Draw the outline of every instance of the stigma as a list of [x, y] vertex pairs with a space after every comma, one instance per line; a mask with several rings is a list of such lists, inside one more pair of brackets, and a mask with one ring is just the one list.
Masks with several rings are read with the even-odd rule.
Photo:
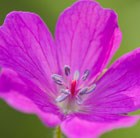
[[60, 94], [56, 97], [55, 101], [58, 103], [64, 102], [64, 101], [70, 104], [72, 103], [70, 102], [73, 102], [79, 105], [80, 103], [81, 105], [84, 101], [84, 97], [83, 99], [84, 96], [89, 94], [93, 92], [95, 90], [96, 86], [96, 84], [94, 83], [88, 86], [80, 85], [79, 87], [78, 84], [81, 80], [81, 84], [88, 79], [89, 74], [90, 76], [90, 71], [87, 69], [86, 69], [81, 76], [80, 73], [78, 70], [75, 71], [73, 76], [72, 79], [73, 80], [69, 79], [68, 79], [71, 73], [71, 71], [70, 66], [66, 65], [65, 65], [63, 70], [64, 74], [63, 75], [57, 74], [52, 74], [52, 80], [53, 80], [55, 84], [59, 86], [58, 93]]

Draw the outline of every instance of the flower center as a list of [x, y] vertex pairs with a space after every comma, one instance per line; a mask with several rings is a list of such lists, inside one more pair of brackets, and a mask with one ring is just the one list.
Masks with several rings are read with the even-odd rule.
[[[87, 80], [88, 82], [88, 77], [90, 73], [90, 71], [89, 70], [85, 70], [82, 76], [80, 76], [80, 73], [77, 69], [74, 73], [73, 77], [70, 77], [71, 71], [69, 66], [67, 65], [65, 65], [64, 68], [64, 75], [54, 74], [52, 74], [52, 78], [56, 85], [57, 84], [59, 86], [58, 89], [59, 94], [56, 99], [56, 101], [58, 104], [59, 105], [63, 105], [61, 106], [62, 108], [73, 109], [71, 110], [75, 109], [74, 106], [81, 105], [84, 101], [84, 97], [89, 94], [91, 93], [95, 90], [96, 86], [96, 84], [94, 83], [87, 86], [84, 85], [89, 83], [83, 83]], [[59, 104], [62, 103], [64, 104]]]

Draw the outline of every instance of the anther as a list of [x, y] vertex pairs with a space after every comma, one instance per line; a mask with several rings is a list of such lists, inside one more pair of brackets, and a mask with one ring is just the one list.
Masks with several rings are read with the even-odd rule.
[[67, 65], [64, 66], [65, 75], [68, 76], [70, 73], [70, 67]]
[[61, 93], [66, 94], [70, 94], [70, 90], [68, 89], [61, 89]]
[[63, 85], [63, 77], [62, 76], [57, 74], [54, 74], [51, 76], [55, 83], [59, 85]]
[[88, 87], [87, 87], [80, 89], [78, 94], [81, 95], [83, 95], [87, 93], [88, 89]]
[[90, 93], [94, 91], [96, 87], [96, 84], [94, 84], [90, 86], [86, 92], [86, 94]]
[[56, 98], [56, 102], [61, 102], [65, 100], [69, 95], [70, 94], [63, 94], [61, 95]]
[[74, 80], [78, 80], [80, 76], [80, 72], [77, 70], [76, 72], [75, 70], [74, 76]]
[[89, 70], [85, 70], [83, 76], [82, 75], [82, 80], [85, 81], [89, 75], [90, 71]]

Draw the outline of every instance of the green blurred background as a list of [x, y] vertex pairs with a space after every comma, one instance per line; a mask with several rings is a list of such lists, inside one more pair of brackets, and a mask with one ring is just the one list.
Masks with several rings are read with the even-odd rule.
[[[26, 115], [18, 112], [9, 107], [6, 103], [0, 100], [0, 138], [51, 138], [52, 136], [52, 129], [47, 128], [43, 126], [43, 125], [37, 117], [32, 115]], [[140, 0], [96, 0], [99, 2], [105, 7], [113, 8], [118, 14], [119, 16], [119, 22], [121, 29], [123, 33], [123, 40], [121, 46], [121, 47], [113, 59], [114, 60], [121, 55], [136, 48], [140, 46]], [[52, 32], [54, 32], [55, 23], [56, 23], [58, 15], [67, 7], [71, 5], [74, 1], [75, 0], [19, 0], [0, 0], [0, 23], [2, 24], [6, 14], [11, 11], [16, 10], [30, 11], [38, 13], [44, 20], [47, 24]], [[125, 137], [130, 138], [134, 137], [135, 138], [140, 138], [140, 122], [135, 126], [130, 128], [124, 129], [114, 130], [111, 132], [105, 134], [100, 138], [123, 138]]]

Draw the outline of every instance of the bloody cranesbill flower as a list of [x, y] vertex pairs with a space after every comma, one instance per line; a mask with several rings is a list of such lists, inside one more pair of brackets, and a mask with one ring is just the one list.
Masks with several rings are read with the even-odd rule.
[[121, 40], [121, 32], [118, 26], [116, 13], [109, 9], [104, 9], [96, 2], [88, 0], [82, 0], [77, 2], [62, 13], [57, 23], [54, 40], [52, 37], [48, 29], [38, 15], [28, 12], [21, 12], [15, 11], [8, 14], [3, 24], [0, 28], [0, 64], [2, 68], [0, 79], [0, 97], [4, 99], [8, 104], [21, 111], [27, 113], [35, 113], [46, 125], [53, 126], [60, 125], [63, 132], [70, 138], [85, 138], [95, 137], [106, 131], [108, 131], [114, 128], [130, 126], [134, 124], [139, 118], [139, 116], [129, 117], [128, 113], [139, 109], [140, 105], [140, 49], [137, 49], [121, 57], [106, 71], [104, 71], [109, 61], [119, 47]]

